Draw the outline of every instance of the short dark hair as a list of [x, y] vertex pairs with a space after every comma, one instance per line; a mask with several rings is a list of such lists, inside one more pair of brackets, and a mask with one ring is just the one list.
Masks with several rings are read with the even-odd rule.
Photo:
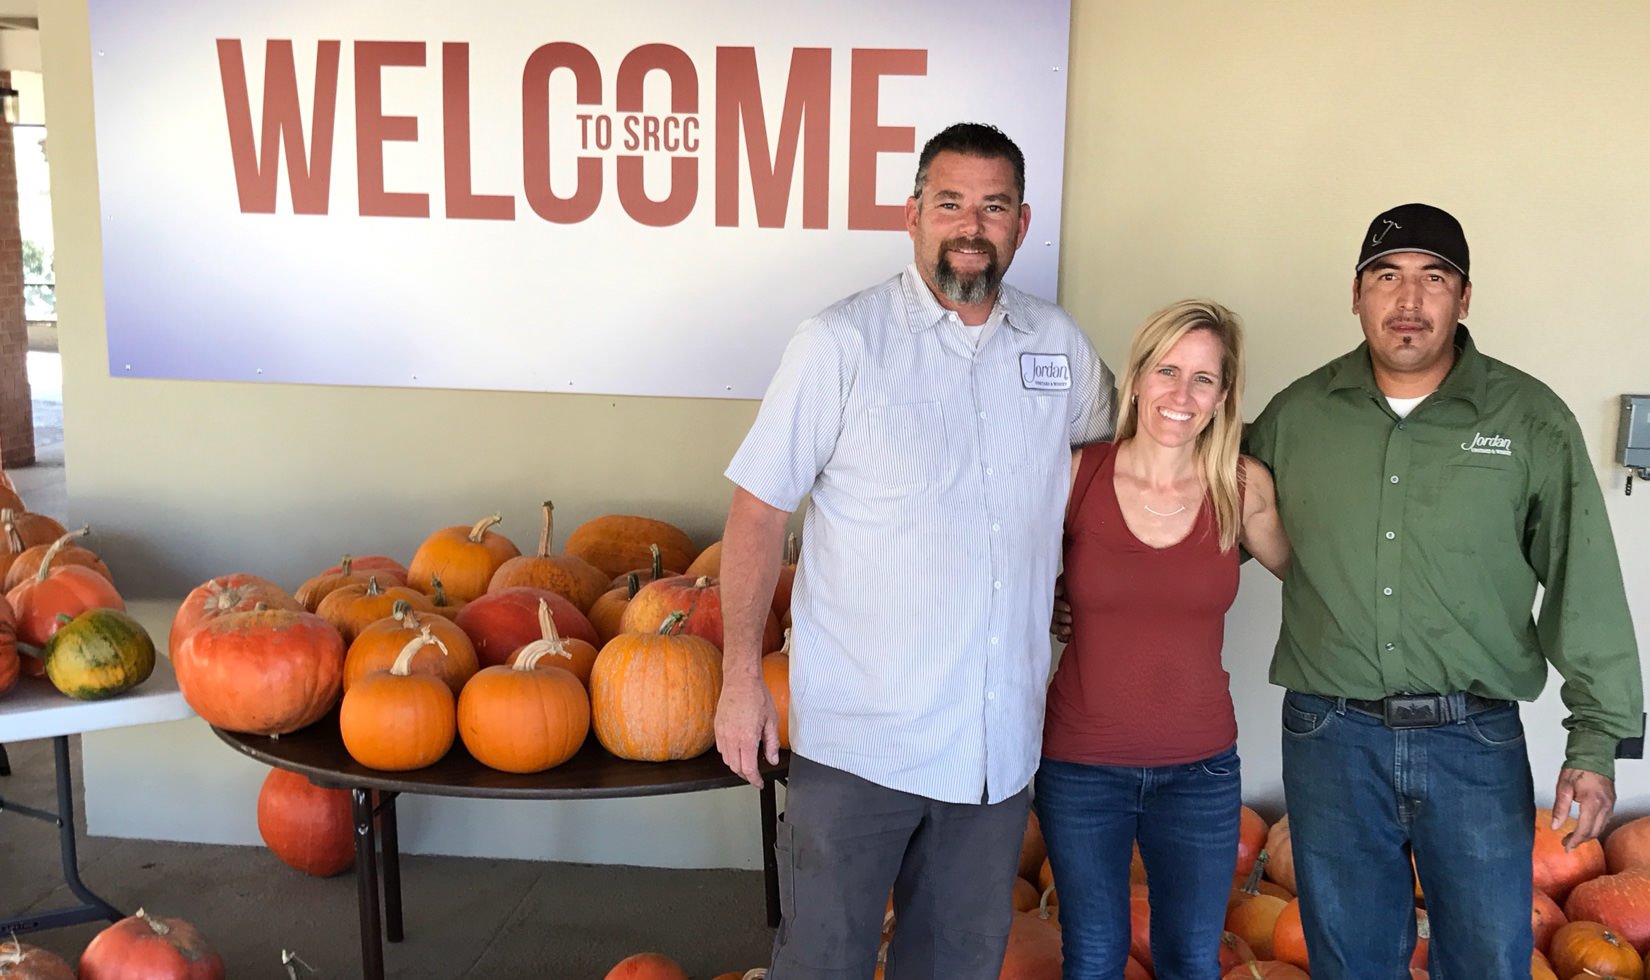
[[913, 197], [920, 199], [925, 186], [931, 161], [940, 153], [949, 151], [982, 158], [1007, 160], [1013, 166], [1015, 187], [1020, 201], [1024, 203], [1025, 181], [1024, 156], [1018, 146], [994, 125], [967, 122], [953, 124], [932, 137], [925, 145], [920, 155], [914, 183]]

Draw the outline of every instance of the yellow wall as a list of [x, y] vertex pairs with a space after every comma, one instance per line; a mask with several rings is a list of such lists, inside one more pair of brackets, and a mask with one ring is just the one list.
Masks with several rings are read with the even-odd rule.
[[[1650, 6], [1634, 0], [1561, 4], [1538, 0], [1361, 5], [1293, 0], [1248, 4], [1202, 0], [1074, 0], [1061, 298], [1114, 364], [1145, 312], [1191, 293], [1215, 297], [1246, 315], [1252, 337], [1249, 416], [1280, 386], [1358, 341], [1348, 298], [1357, 240], [1375, 212], [1410, 199], [1440, 204], [1462, 218], [1474, 250], [1475, 294], [1470, 322], [1483, 350], [1542, 376], [1577, 411], [1605, 485], [1637, 622], [1650, 625], [1650, 579], [1636, 561], [1650, 545], [1650, 490], [1626, 500], [1612, 458], [1617, 394], [1650, 389], [1650, 65]], [[756, 409], [747, 402], [112, 380], [107, 376], [85, 0], [45, 0], [40, 11], [54, 187], [71, 518], [92, 521], [131, 591], [164, 595], [215, 573], [250, 567], [292, 584], [345, 548], [408, 555], [425, 531], [501, 508], [517, 542], [530, 543], [539, 500], [553, 495], [564, 530], [596, 513], [633, 511], [673, 517], [706, 542], [715, 536], [729, 492], [719, 474]], [[1276, 798], [1276, 693], [1260, 676], [1276, 625], [1276, 587], [1250, 569], [1228, 629], [1251, 795]], [[1527, 712], [1538, 786], [1550, 786], [1562, 744], [1552, 695]], [[1622, 772], [1625, 805], [1650, 809], [1650, 781], [1639, 764]]]

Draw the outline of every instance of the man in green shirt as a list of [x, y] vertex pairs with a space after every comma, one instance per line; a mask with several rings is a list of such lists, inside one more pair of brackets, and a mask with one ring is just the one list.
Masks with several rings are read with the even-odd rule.
[[[1283, 586], [1283, 620], [1270, 677], [1288, 690], [1283, 705], [1283, 769], [1304, 928], [1315, 980], [1400, 976], [1414, 946], [1411, 854], [1427, 897], [1437, 976], [1523, 977], [1529, 964], [1533, 785], [1516, 702], [1538, 697], [1550, 662], [1562, 676], [1569, 744], [1556, 787], [1555, 813], [1580, 809], [1569, 847], [1598, 836], [1614, 808], [1614, 761], [1619, 740], [1642, 734], [1641, 681], [1634, 636], [1603, 500], [1574, 415], [1544, 383], [1479, 352], [1464, 325], [1471, 297], [1467, 244], [1459, 222], [1438, 208], [1410, 203], [1377, 216], [1363, 242], [1353, 284], [1353, 306], [1367, 341], [1277, 394], [1248, 431], [1246, 451], [1271, 467], [1293, 558]], [[1538, 585], [1545, 587], [1538, 618], [1532, 615]]]

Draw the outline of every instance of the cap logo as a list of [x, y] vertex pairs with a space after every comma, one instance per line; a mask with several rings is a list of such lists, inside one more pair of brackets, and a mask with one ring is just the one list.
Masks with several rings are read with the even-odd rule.
[[1379, 232], [1371, 236], [1370, 243], [1371, 246], [1379, 246], [1389, 232], [1395, 229], [1400, 229], [1403, 227], [1396, 222], [1385, 218], [1383, 222], [1385, 227]]

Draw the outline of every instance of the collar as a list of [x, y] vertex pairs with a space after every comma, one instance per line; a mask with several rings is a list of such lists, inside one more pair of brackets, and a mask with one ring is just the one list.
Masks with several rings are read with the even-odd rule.
[[[900, 279], [908, 314], [909, 329], [914, 333], [934, 327], [950, 312], [942, 305], [923, 279], [914, 263], [909, 263]], [[999, 286], [994, 312], [1002, 311], [1006, 324], [1023, 334], [1036, 333], [1036, 327], [1025, 304], [1023, 294], [1006, 282]]]
[[[1435, 393], [1441, 396], [1462, 399], [1481, 411], [1485, 403], [1487, 382], [1487, 366], [1485, 357], [1479, 353], [1466, 325], [1458, 323], [1454, 340], [1455, 362]], [[1362, 389], [1377, 397], [1385, 398], [1374, 380], [1367, 342], [1340, 358], [1329, 379], [1329, 390]]]

